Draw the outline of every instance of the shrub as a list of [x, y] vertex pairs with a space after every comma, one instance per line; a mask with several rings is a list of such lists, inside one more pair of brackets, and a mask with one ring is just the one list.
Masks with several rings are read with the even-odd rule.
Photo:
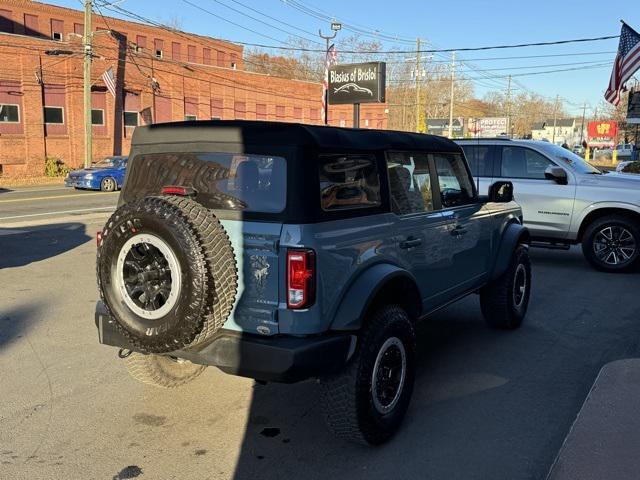
[[45, 176], [50, 177], [55, 177], [66, 176], [70, 170], [64, 163], [61, 159], [51, 156], [47, 156], [45, 160]]
[[640, 161], [635, 161], [625, 166], [622, 170], [625, 173], [633, 173], [640, 174]]

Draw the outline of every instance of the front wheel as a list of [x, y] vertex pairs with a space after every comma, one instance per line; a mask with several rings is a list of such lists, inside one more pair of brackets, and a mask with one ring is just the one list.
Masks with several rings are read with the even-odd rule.
[[521, 325], [525, 317], [531, 292], [531, 265], [527, 245], [519, 245], [514, 251], [507, 270], [499, 277], [483, 287], [480, 293], [480, 299], [481, 309], [486, 322], [492, 327], [502, 329], [515, 329]]
[[614, 215], [596, 220], [586, 228], [582, 241], [582, 248], [584, 256], [593, 267], [599, 270], [609, 272], [621, 272], [631, 270], [640, 260], [640, 225], [627, 217], [619, 215]]
[[391, 438], [400, 426], [405, 415], [411, 398], [415, 376], [415, 334], [413, 326], [406, 312], [398, 306], [390, 305], [377, 309], [362, 333], [357, 351], [347, 367], [340, 373], [321, 379], [321, 400], [327, 425], [336, 436], [367, 445], [378, 445]]
[[101, 181], [100, 186], [100, 190], [104, 192], [111, 192], [115, 191], [117, 187], [117, 183], [116, 182], [113, 178], [109, 177], [106, 177]]
[[174, 357], [151, 354], [147, 355], [135, 352], [131, 352], [125, 359], [125, 364], [130, 375], [137, 380], [148, 385], [165, 388], [175, 388], [190, 382], [203, 373], [206, 367], [201, 365], [194, 364], [188, 361]]

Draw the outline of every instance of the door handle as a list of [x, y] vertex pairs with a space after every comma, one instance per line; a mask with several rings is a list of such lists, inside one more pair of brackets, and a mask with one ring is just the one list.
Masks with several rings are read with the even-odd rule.
[[420, 246], [422, 243], [422, 239], [414, 237], [407, 237], [406, 239], [400, 242], [399, 247], [403, 249], [408, 249]]
[[463, 226], [458, 224], [451, 232], [451, 234], [452, 236], [457, 237], [465, 235], [467, 232], [467, 231]]

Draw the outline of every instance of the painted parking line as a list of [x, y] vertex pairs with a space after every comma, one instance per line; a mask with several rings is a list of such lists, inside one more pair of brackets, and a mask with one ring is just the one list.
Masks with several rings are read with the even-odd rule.
[[87, 196], [100, 195], [109, 195], [109, 193], [118, 193], [116, 192], [94, 192], [90, 193], [78, 194], [58, 195], [56, 196], [34, 197], [20, 199], [0, 200], [0, 203], [11, 203], [31, 201], [44, 200], [60, 199], [67, 198], [82, 198]]
[[46, 212], [34, 214], [20, 215], [4, 217], [0, 217], [0, 221], [7, 220], [13, 220], [25, 218], [29, 218], [41, 216], [52, 215], [60, 215], [78, 213], [110, 210], [114, 210], [115, 208], [113, 205], [108, 207], [101, 207], [71, 210], [50, 212]]

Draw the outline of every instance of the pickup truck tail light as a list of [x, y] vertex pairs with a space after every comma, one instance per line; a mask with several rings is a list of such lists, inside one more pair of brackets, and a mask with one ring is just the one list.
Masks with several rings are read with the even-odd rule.
[[306, 249], [290, 249], [287, 253], [287, 304], [289, 309], [300, 309], [307, 308], [313, 304], [315, 300], [316, 277], [315, 266], [315, 251]]

